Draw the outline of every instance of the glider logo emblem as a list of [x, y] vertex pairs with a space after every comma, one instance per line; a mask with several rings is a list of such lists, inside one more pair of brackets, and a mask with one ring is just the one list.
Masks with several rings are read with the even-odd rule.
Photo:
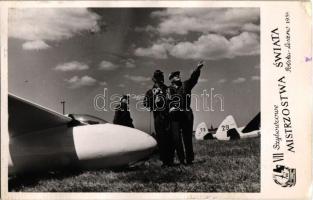
[[295, 186], [296, 182], [296, 169], [292, 168], [286, 167], [283, 165], [276, 165], [276, 167], [277, 168], [273, 169], [273, 179], [275, 183], [283, 187], [290, 187]]

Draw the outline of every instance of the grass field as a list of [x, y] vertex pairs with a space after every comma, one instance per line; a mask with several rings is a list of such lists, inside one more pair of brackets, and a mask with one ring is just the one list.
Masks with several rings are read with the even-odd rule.
[[36, 175], [29, 175], [21, 177], [16, 177], [9, 180], [9, 191], [37, 192], [260, 192], [260, 138], [252, 138], [250, 139], [231, 141], [219, 141], [215, 140], [199, 141], [194, 141], [194, 148], [196, 157], [194, 165], [190, 166], [178, 166], [166, 168], [162, 168], [157, 156], [152, 156], [149, 160], [128, 169], [120, 170], [82, 171], [70, 172], [66, 171]]

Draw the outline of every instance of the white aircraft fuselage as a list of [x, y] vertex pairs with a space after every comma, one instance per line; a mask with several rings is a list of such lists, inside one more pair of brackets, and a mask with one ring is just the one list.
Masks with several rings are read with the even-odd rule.
[[145, 133], [136, 129], [126, 127], [107, 123], [108, 124], [102, 124], [71, 127], [63, 126], [35, 132], [10, 138], [9, 150], [9, 174], [13, 174], [23, 172], [42, 170], [50, 170], [70, 166], [85, 169], [94, 169], [125, 166], [133, 162], [137, 161], [146, 157], [153, 152], [156, 145], [155, 141], [152, 137]]
[[75, 167], [88, 170], [104, 168], [121, 167], [129, 165], [146, 158], [153, 152], [156, 146], [156, 140], [146, 133], [137, 129], [118, 125], [114, 125], [94, 116], [86, 115], [73, 115], [65, 116], [15, 96], [9, 94], [9, 160], [8, 165], [9, 175], [27, 172], [47, 171], [67, 167]]

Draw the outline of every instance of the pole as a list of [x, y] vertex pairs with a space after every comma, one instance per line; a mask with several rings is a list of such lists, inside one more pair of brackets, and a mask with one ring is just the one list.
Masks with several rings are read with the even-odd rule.
[[60, 103], [62, 104], [63, 116], [65, 113], [65, 101], [61, 101]]
[[150, 136], [152, 134], [151, 131], [151, 113], [153, 112], [148, 112], [150, 113], [149, 118], [149, 128]]

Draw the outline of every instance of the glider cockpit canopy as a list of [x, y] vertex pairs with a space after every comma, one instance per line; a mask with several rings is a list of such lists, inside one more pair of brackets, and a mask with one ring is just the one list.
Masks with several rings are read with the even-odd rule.
[[73, 120], [74, 121], [70, 122], [71, 127], [72, 126], [87, 125], [101, 124], [105, 124], [108, 123], [108, 122], [100, 118], [93, 116], [85, 114], [70, 114], [67, 116], [73, 119]]

